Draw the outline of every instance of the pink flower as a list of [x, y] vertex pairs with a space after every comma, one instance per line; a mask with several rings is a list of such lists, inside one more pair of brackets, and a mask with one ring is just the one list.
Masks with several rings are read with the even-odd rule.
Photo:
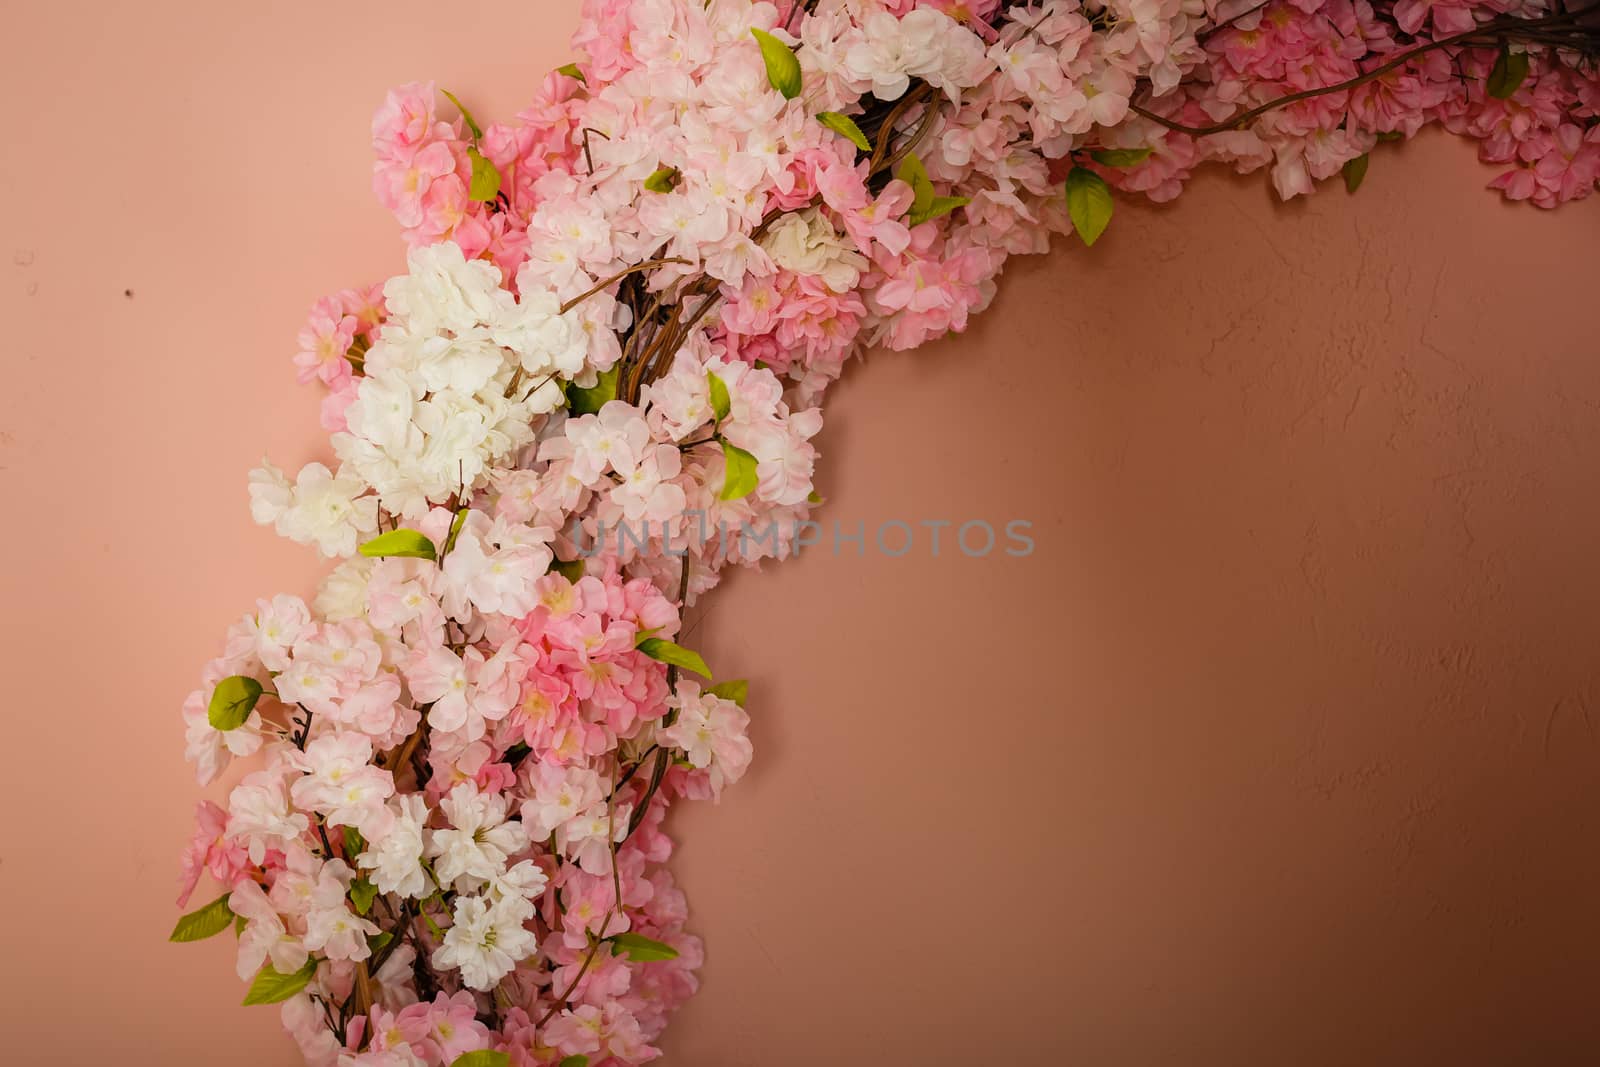
[[298, 380], [304, 384], [316, 378], [331, 387], [350, 377], [350, 367], [345, 357], [354, 342], [359, 324], [354, 316], [346, 313], [339, 296], [323, 298], [314, 305], [307, 325], [298, 333], [299, 352], [293, 360], [299, 369]]
[[197, 807], [195, 833], [183, 854], [181, 862], [180, 891], [177, 902], [180, 907], [186, 905], [203, 872], [209, 872], [217, 882], [230, 888], [249, 871], [251, 865], [246, 847], [226, 834], [227, 813], [211, 801], [203, 801]]
[[465, 1053], [491, 1047], [491, 1031], [476, 1019], [477, 1011], [473, 995], [465, 990], [449, 996], [440, 992], [432, 1003], [414, 1005], [400, 1012], [409, 1033], [410, 1020], [420, 1020], [424, 1034], [409, 1041], [424, 1053], [430, 1063], [451, 1064]]
[[423, 83], [419, 82], [405, 85], [390, 91], [372, 120], [372, 135], [374, 146], [381, 158], [400, 159], [409, 158], [410, 150], [416, 148], [435, 130], [435, 88], [432, 82]]
[[[419, 146], [403, 155], [380, 158], [374, 169], [374, 189], [381, 204], [393, 213], [400, 224], [409, 229], [422, 227], [429, 213], [425, 200], [436, 182], [455, 175], [459, 164], [449, 142], [434, 141]], [[446, 229], [435, 225], [429, 231], [442, 234]]]

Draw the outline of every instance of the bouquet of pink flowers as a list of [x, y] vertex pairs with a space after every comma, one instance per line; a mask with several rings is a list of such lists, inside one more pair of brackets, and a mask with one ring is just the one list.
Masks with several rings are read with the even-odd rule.
[[299, 375], [322, 383], [333, 462], [250, 474], [253, 516], [336, 562], [312, 601], [277, 595], [239, 620], [184, 706], [188, 752], [204, 785], [248, 757], [223, 806], [202, 803], [179, 902], [208, 874], [224, 892], [177, 923], [175, 941], [236, 931], [247, 1004], [276, 1003], [309, 1063], [417, 1067], [645, 1063], [673, 1008], [694, 991], [701, 948], [668, 870], [663, 818], [672, 800], [718, 798], [751, 764], [745, 683], [723, 678], [680, 640], [681, 613], [730, 565], [785, 558], [807, 542], [821, 399], [850, 356], [877, 344], [900, 350], [959, 329], [989, 302], [1007, 256], [1045, 251], [1051, 231], [1095, 242], [1111, 219], [1114, 189], [1169, 199], [1202, 160], [1270, 172], [1286, 198], [1340, 172], [1353, 192], [1380, 142], [1410, 137], [1432, 120], [1477, 139], [1505, 195], [1547, 206], [1592, 192], [1600, 169], [1592, 10], [1543, 3], [1323, 0], [1218, 6], [1199, 0], [810, 0], [588, 0], [574, 63], [550, 74], [516, 123], [486, 125], [426, 84], [393, 91], [374, 118], [375, 188], [410, 242], [404, 274], [319, 301], [300, 339]]

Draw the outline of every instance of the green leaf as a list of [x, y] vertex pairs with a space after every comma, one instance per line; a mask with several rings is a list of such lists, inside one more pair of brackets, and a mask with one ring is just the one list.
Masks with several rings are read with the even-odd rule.
[[483, 134], [483, 129], [476, 121], [467, 108], [449, 90], [440, 91], [456, 106], [472, 134], [474, 139], [481, 138]]
[[621, 933], [608, 938], [613, 946], [630, 959], [639, 962], [659, 961], [675, 959], [679, 954], [677, 950], [669, 945], [634, 933]]
[[378, 894], [378, 889], [363, 875], [351, 883], [349, 890], [349, 897], [357, 912], [363, 916], [368, 914]]
[[1503, 47], [1486, 81], [1486, 90], [1489, 96], [1496, 99], [1504, 100], [1512, 97], [1525, 80], [1529, 72], [1529, 58], [1527, 52], [1512, 52]]
[[708, 679], [712, 677], [710, 669], [699, 654], [665, 639], [650, 637], [640, 642], [637, 647], [638, 651], [655, 660], [700, 674]]
[[751, 32], [759, 45], [766, 67], [769, 83], [787, 99], [794, 99], [801, 91], [801, 69], [797, 58], [790, 48], [771, 34], [759, 29], [752, 28]]
[[558, 573], [572, 583], [578, 582], [585, 575], [585, 565], [582, 560], [568, 561], [554, 560], [549, 568], [548, 572]]
[[709, 397], [717, 423], [728, 417], [731, 410], [731, 401], [729, 392], [724, 382], [713, 372], [707, 370]]
[[896, 167], [894, 176], [911, 187], [914, 195], [914, 200], [908, 215], [913, 216], [931, 209], [935, 196], [934, 189], [921, 160], [915, 153], [908, 153]]
[[470, 510], [469, 506], [462, 506], [457, 510], [447, 535], [442, 554], [447, 555], [454, 547]]
[[814, 490], [808, 494], [807, 500], [810, 505], [821, 505], [825, 500]]
[[352, 861], [352, 866], [355, 857], [365, 850], [366, 843], [359, 831], [350, 826], [344, 826], [343, 831], [343, 842], [346, 858]]
[[372, 935], [367, 938], [369, 953], [374, 954], [382, 951], [394, 938], [393, 931], [381, 930], [376, 934]]
[[1348, 161], [1343, 166], [1341, 170], [1347, 192], [1352, 193], [1356, 192], [1366, 176], [1369, 164], [1369, 155], [1365, 153]]
[[708, 688], [704, 691], [711, 695], [738, 703], [742, 708], [747, 698], [749, 685], [746, 679], [737, 679], [719, 683]]
[[171, 942], [192, 942], [206, 939], [221, 932], [234, 922], [235, 917], [228, 906], [230, 894], [224, 893], [221, 897], [202, 907], [179, 918], [169, 938]]
[[1074, 167], [1066, 177], [1065, 188], [1071, 222], [1086, 246], [1092, 246], [1105, 230], [1113, 214], [1113, 203], [1109, 185], [1098, 175], [1084, 167]]
[[680, 175], [677, 168], [662, 165], [645, 179], [643, 186], [646, 191], [658, 193], [667, 193], [672, 191], [677, 185]]
[[289, 999], [303, 990], [315, 974], [318, 962], [313, 956], [298, 970], [288, 975], [280, 974], [270, 963], [266, 964], [256, 976], [243, 1002], [244, 1006], [278, 1003]]
[[724, 485], [718, 498], [725, 501], [740, 499], [754, 491], [758, 484], [757, 461], [752, 454], [719, 438], [722, 447], [726, 470]]
[[509, 1067], [510, 1059], [508, 1053], [490, 1050], [475, 1050], [463, 1054], [452, 1062], [451, 1067]]
[[469, 189], [469, 198], [476, 202], [490, 202], [496, 199], [501, 186], [501, 177], [494, 164], [480, 153], [476, 147], [468, 147], [468, 156], [471, 163], [471, 175]]
[[1092, 160], [1108, 167], [1121, 168], [1131, 167], [1143, 162], [1151, 155], [1152, 150], [1149, 146], [1135, 149], [1117, 149], [1095, 150], [1090, 153]]
[[208, 710], [208, 720], [215, 729], [225, 731], [237, 729], [244, 723], [255, 706], [263, 690], [261, 682], [246, 676], [236, 675], [227, 677], [218, 682], [210, 700]]
[[235, 917], [234, 926], [236, 937], [241, 935], [247, 925], [247, 919], [241, 915]]
[[360, 555], [371, 557], [404, 557], [437, 560], [437, 552], [433, 543], [418, 531], [407, 529], [397, 529], [383, 534], [359, 546]]
[[1401, 141], [1405, 139], [1404, 133], [1400, 131], [1386, 131], [1377, 133], [1376, 137], [1379, 142], [1387, 143], [1392, 142]]
[[863, 151], [871, 152], [872, 146], [866, 136], [853, 119], [839, 112], [824, 111], [815, 116], [822, 125], [846, 138]]
[[559, 1062], [558, 1067], [588, 1067], [589, 1061], [589, 1057], [584, 1054], [575, 1054], [566, 1057]]
[[908, 225], [915, 226], [932, 219], [940, 217], [959, 207], [964, 206], [970, 202], [970, 198], [962, 197], [934, 196], [926, 209], [921, 211], [916, 210], [914, 205], [907, 218]]
[[576, 63], [569, 63], [556, 69], [556, 72], [570, 78], [577, 80], [586, 85], [586, 78], [578, 67]]
[[569, 412], [572, 416], [597, 413], [605, 403], [617, 398], [618, 368], [614, 367], [599, 374], [597, 384], [591, 388], [583, 388], [570, 381], [566, 388]]

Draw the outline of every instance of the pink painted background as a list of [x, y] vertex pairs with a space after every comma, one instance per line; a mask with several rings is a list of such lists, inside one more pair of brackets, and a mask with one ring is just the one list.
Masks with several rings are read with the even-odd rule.
[[[1365, 189], [1278, 206], [1262, 181], [1205, 174], [1171, 207], [1124, 204], [1103, 243], [1014, 266], [996, 305], [967, 336], [855, 367], [833, 400], [823, 441], [824, 522], [1031, 519], [1036, 553], [976, 561], [926, 543], [901, 560], [826, 553], [736, 578], [712, 598], [695, 636], [714, 665], [752, 678], [756, 770], [719, 805], [680, 808], [678, 870], [709, 952], [702, 990], [667, 1037], [665, 1064], [1588, 1064], [1600, 1053], [1600, 628], [1600, 350], [1593, 325], [1600, 209], [1591, 201], [1551, 215], [1498, 203], [1466, 145], [1433, 136], [1376, 154]], [[387, 85], [432, 76], [486, 116], [510, 114], [564, 51], [577, 3], [17, 5], [8, 13], [3, 81], [10, 107], [0, 178], [4, 376], [0, 381], [0, 593], [8, 798], [0, 830], [0, 1024], [7, 1063], [292, 1065], [272, 1009], [240, 1009], [229, 940], [169, 947], [176, 859], [195, 800], [176, 708], [230, 621], [272, 590], [310, 591], [313, 557], [249, 523], [243, 476], [264, 452], [288, 467], [318, 456], [315, 397], [294, 384], [288, 358], [304, 309], [322, 292], [395, 273], [403, 249], [367, 188], [366, 120]]]

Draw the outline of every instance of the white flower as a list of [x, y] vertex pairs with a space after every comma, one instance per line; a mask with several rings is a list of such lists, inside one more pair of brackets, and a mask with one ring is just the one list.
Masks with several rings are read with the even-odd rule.
[[376, 533], [377, 499], [366, 494], [368, 487], [361, 478], [347, 474], [342, 467], [336, 476], [324, 464], [312, 463], [301, 469], [292, 488], [276, 469], [267, 464], [251, 473], [252, 515], [259, 524], [274, 524], [280, 534], [302, 544], [314, 544], [323, 556], [333, 558], [353, 555], [359, 542]]
[[671, 481], [681, 473], [682, 459], [679, 449], [673, 445], [660, 444], [647, 450], [637, 465], [611, 492], [611, 499], [622, 508], [625, 519], [631, 522], [669, 520], [682, 514], [686, 507], [686, 497], [683, 488]]
[[367, 737], [352, 732], [323, 736], [311, 742], [295, 761], [307, 775], [293, 784], [292, 797], [296, 805], [325, 815], [329, 824], [354, 826], [370, 839], [386, 831], [390, 814], [384, 802], [394, 791], [393, 775], [387, 770], [371, 765], [372, 747]]
[[507, 663], [515, 657], [516, 645], [509, 642], [487, 660], [476, 646], [469, 646], [462, 657], [446, 646], [436, 644], [417, 648], [404, 668], [411, 693], [419, 702], [432, 704], [428, 719], [437, 732], [459, 732], [465, 742], [476, 741], [484, 735], [488, 722], [502, 720], [516, 703], [516, 688], [506, 671]]
[[279, 469], [263, 458], [261, 465], [249, 473], [249, 494], [252, 518], [258, 525], [269, 525], [276, 523], [293, 503], [293, 486]]
[[306, 919], [305, 945], [309, 949], [320, 952], [330, 959], [356, 961], [368, 958], [370, 954], [367, 938], [378, 933], [379, 929], [375, 924], [354, 914], [350, 909], [346, 895], [353, 876], [351, 869], [340, 860], [330, 860], [320, 868]]
[[561, 826], [584, 810], [603, 800], [605, 793], [598, 772], [576, 765], [558, 766], [541, 762], [536, 765], [530, 774], [529, 787], [532, 795], [521, 806], [522, 819], [530, 834], [537, 840], [547, 839]]
[[367, 588], [369, 579], [377, 560], [356, 556], [343, 561], [324, 577], [312, 603], [318, 615], [332, 622], [365, 617], [366, 612]]
[[868, 261], [834, 231], [832, 224], [819, 212], [814, 210], [782, 216], [769, 232], [763, 243], [777, 265], [798, 274], [817, 276], [834, 293], [845, 293], [855, 289]]
[[245, 617], [243, 629], [251, 638], [248, 650], [270, 671], [281, 671], [288, 667], [290, 648], [312, 630], [310, 613], [304, 601], [297, 597], [279, 594], [270, 600], [258, 600], [256, 613]]
[[549, 880], [546, 874], [533, 860], [523, 860], [510, 868], [501, 876], [490, 879], [483, 895], [497, 905], [504, 904], [510, 912], [525, 907], [529, 917], [535, 912], [530, 900], [542, 894]]
[[473, 887], [504, 875], [508, 857], [527, 848], [530, 843], [527, 831], [519, 821], [507, 821], [508, 802], [502, 794], [481, 794], [471, 781], [457, 784], [439, 803], [453, 828], [433, 831], [427, 852], [434, 859], [436, 876], [443, 886], [460, 881], [458, 888]]
[[358, 866], [370, 873], [371, 882], [383, 893], [394, 893], [404, 897], [420, 898], [428, 893], [429, 887], [421, 862], [425, 841], [424, 827], [429, 814], [425, 799], [419, 795], [409, 794], [393, 798], [390, 804], [393, 819], [387, 832], [368, 842], [368, 847], [357, 859]]
[[227, 835], [244, 838], [252, 863], [263, 863], [268, 847], [282, 848], [295, 840], [308, 829], [309, 822], [305, 814], [292, 810], [284, 777], [287, 767], [282, 764], [249, 774], [231, 792], [227, 806], [230, 813], [226, 829]]
[[491, 904], [482, 897], [461, 896], [455, 902], [452, 926], [447, 930], [442, 944], [433, 954], [434, 966], [460, 969], [464, 983], [471, 989], [488, 992], [522, 960], [533, 954], [537, 947], [537, 936], [523, 927], [526, 917], [519, 909]]
[[608, 468], [625, 476], [632, 472], [650, 439], [649, 430], [639, 410], [624, 401], [615, 400], [606, 402], [597, 415], [585, 415], [565, 423], [565, 432], [573, 447], [573, 474], [587, 484], [595, 484]]
[[197, 779], [202, 786], [210, 783], [231, 761], [234, 756], [248, 756], [257, 751], [262, 744], [260, 714], [253, 709], [239, 728], [221, 732], [211, 725], [208, 714], [210, 686], [205, 689], [192, 692], [186, 700], [182, 712], [185, 723], [185, 758], [196, 765]]
[[543, 544], [530, 540], [497, 549], [487, 543], [488, 537], [508, 530], [491, 531], [489, 519], [480, 512], [474, 511], [459, 532], [454, 547], [442, 564], [443, 580], [442, 601], [446, 612], [458, 620], [468, 617], [468, 603], [479, 612], [520, 617], [532, 610], [536, 603], [534, 583], [544, 576], [553, 558], [551, 551]]
[[520, 302], [502, 306], [489, 331], [494, 343], [512, 351], [526, 374], [537, 377], [558, 371], [569, 377], [582, 370], [588, 346], [587, 334], [576, 317], [561, 315], [559, 298], [552, 292], [544, 290], [524, 290]]
[[247, 921], [238, 941], [237, 973], [242, 980], [251, 980], [269, 959], [278, 973], [291, 974], [304, 965], [308, 957], [307, 947], [300, 939], [288, 933], [280, 915], [269, 901], [259, 885], [246, 878], [234, 887], [228, 901], [228, 909]]
[[719, 796], [723, 787], [738, 780], [749, 766], [754, 750], [746, 734], [750, 717], [736, 702], [700, 692], [699, 684], [682, 679], [669, 703], [678, 709], [678, 715], [672, 726], [660, 730], [657, 735], [660, 742], [681, 749], [695, 768], [708, 770], [713, 796]]
[[858, 82], [868, 82], [874, 95], [883, 100], [895, 100], [905, 93], [911, 77], [922, 78], [956, 99], [958, 89], [978, 84], [988, 68], [985, 62], [985, 50], [982, 40], [936, 8], [924, 7], [912, 10], [901, 18], [879, 10], [868, 17], [846, 52], [842, 69]]
[[612, 865], [611, 843], [620, 843], [626, 838], [632, 805], [621, 805], [612, 810], [604, 804], [596, 804], [563, 823], [556, 831], [556, 841], [560, 850], [587, 872], [596, 875], [610, 874]]
[[426, 335], [446, 332], [462, 335], [493, 321], [503, 295], [498, 268], [482, 259], [466, 260], [459, 246], [449, 241], [412, 248], [408, 255], [408, 273], [390, 279], [384, 286], [385, 303], [392, 320], [402, 324], [404, 330], [414, 334]]

